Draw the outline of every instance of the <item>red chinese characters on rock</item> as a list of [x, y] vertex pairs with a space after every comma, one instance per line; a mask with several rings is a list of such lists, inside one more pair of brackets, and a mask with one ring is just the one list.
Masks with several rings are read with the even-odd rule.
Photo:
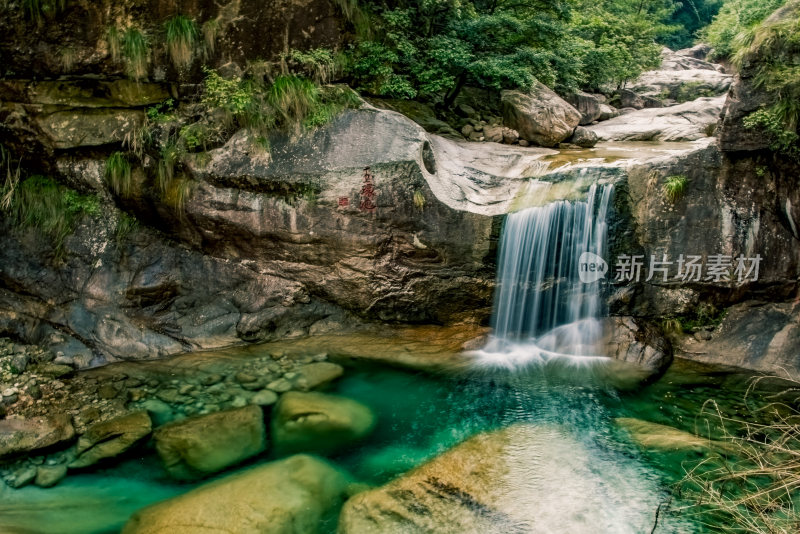
[[375, 214], [377, 206], [375, 202], [375, 198], [377, 194], [377, 190], [374, 187], [374, 177], [370, 171], [370, 167], [364, 167], [363, 184], [360, 193], [360, 204], [359, 206], [362, 211]]

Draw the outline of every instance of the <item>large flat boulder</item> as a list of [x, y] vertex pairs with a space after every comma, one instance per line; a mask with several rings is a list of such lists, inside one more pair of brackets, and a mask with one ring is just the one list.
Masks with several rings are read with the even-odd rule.
[[587, 125], [599, 119], [602, 113], [601, 106], [606, 102], [605, 97], [580, 91], [577, 91], [568, 95], [565, 100], [581, 113], [580, 125]]
[[262, 452], [266, 447], [266, 432], [261, 408], [254, 405], [191, 418], [162, 426], [154, 434], [156, 449], [168, 473], [173, 477], [180, 480], [190, 480], [204, 477], [241, 462]]
[[650, 108], [633, 111], [586, 128], [595, 132], [601, 141], [691, 141], [707, 137], [719, 119], [725, 100], [725, 96], [710, 98], [701, 98], [679, 105], [662, 108]]
[[272, 439], [276, 449], [283, 452], [310, 451], [330, 452], [365, 437], [372, 430], [375, 423], [375, 416], [367, 406], [344, 397], [313, 392], [306, 393], [296, 392], [284, 393], [273, 410], [272, 419]]
[[506, 126], [517, 131], [520, 137], [541, 146], [552, 147], [568, 138], [579, 124], [582, 117], [581, 113], [551, 90], [539, 82], [528, 92], [509, 90], [501, 92], [501, 99], [504, 122]]
[[319, 524], [324, 515], [335, 512], [344, 500], [348, 480], [346, 475], [322, 460], [306, 455], [298, 455], [257, 467], [226, 477], [182, 495], [136, 512], [123, 529], [123, 534], [197, 534], [201, 532], [240, 534], [311, 534], [319, 532]]
[[46, 417], [42, 416], [25, 419], [8, 419], [0, 420], [0, 458], [8, 457], [51, 447], [71, 440], [75, 434], [70, 417], [65, 414], [59, 414]]

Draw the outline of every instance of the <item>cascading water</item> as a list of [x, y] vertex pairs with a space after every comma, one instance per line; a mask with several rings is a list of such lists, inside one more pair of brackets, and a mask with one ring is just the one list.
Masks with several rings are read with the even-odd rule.
[[598, 344], [602, 336], [600, 281], [585, 283], [579, 277], [579, 261], [584, 253], [589, 252], [604, 258], [607, 235], [606, 217], [614, 186], [593, 184], [585, 201], [557, 201], [544, 206], [528, 208], [508, 215], [502, 233], [498, 269], [498, 287], [495, 297], [493, 320], [493, 336], [480, 355], [487, 361], [509, 365], [547, 359], [559, 356], [600, 356]]

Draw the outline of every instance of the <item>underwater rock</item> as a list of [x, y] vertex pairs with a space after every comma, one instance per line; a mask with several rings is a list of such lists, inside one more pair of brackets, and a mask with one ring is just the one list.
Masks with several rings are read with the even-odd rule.
[[501, 97], [504, 121], [504, 125], [517, 131], [520, 137], [544, 147], [552, 147], [563, 141], [570, 136], [581, 119], [581, 113], [540, 82], [536, 82], [535, 86], [528, 92], [506, 90], [501, 93]]
[[317, 532], [321, 518], [336, 511], [344, 499], [349, 481], [344, 473], [323, 460], [306, 455], [297, 455], [285, 459], [249, 469], [200, 487], [188, 493], [151, 506], [135, 513], [123, 530], [123, 534], [196, 534], [200, 532], [227, 532], [239, 534], [311, 534]]
[[45, 448], [71, 440], [74, 436], [75, 432], [69, 416], [65, 414], [35, 417], [27, 419], [8, 419], [0, 420], [0, 458], [33, 451]]
[[79, 438], [76, 451], [78, 456], [68, 467], [73, 468], [81, 468], [90, 466], [104, 459], [118, 456], [132, 447], [141, 440], [150, 434], [152, 427], [151, 419], [145, 411], [139, 411], [90, 426], [85, 433]]
[[66, 477], [67, 471], [67, 465], [43, 465], [38, 467], [36, 477], [34, 483], [38, 486], [44, 488], [49, 488], [54, 486], [61, 482]]
[[293, 380], [298, 389], [306, 391], [318, 388], [324, 386], [342, 376], [344, 370], [342, 366], [329, 362], [316, 362], [301, 366], [294, 371], [299, 375]]
[[285, 452], [303, 451], [328, 452], [340, 448], [364, 437], [370, 433], [375, 423], [375, 416], [367, 406], [353, 400], [344, 397], [314, 392], [305, 393], [297, 392], [289, 392], [282, 395], [273, 411], [272, 422], [272, 439], [276, 449]]
[[156, 430], [154, 434], [156, 449], [168, 473], [173, 477], [180, 480], [190, 480], [204, 477], [256, 455], [266, 449], [266, 432], [261, 409], [253, 405], [244, 407], [191, 418], [168, 424]]
[[725, 444], [697, 436], [688, 432], [669, 426], [634, 418], [616, 418], [615, 422], [630, 434], [634, 442], [643, 449], [654, 449], [668, 451], [679, 451], [688, 450], [701, 452], [725, 447]]

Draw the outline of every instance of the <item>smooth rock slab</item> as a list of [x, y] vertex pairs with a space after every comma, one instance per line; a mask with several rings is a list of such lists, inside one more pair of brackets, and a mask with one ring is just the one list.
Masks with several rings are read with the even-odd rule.
[[281, 396], [273, 411], [272, 428], [272, 438], [276, 449], [282, 452], [305, 451], [331, 451], [358, 440], [369, 434], [373, 428], [375, 421], [375, 416], [367, 406], [348, 398], [314, 392], [305, 393], [297, 392], [288, 392]]
[[192, 418], [166, 425], [157, 429], [154, 434], [156, 449], [168, 473], [173, 477], [180, 480], [190, 480], [204, 477], [256, 455], [266, 449], [266, 434], [262, 410], [257, 406], [250, 405], [245, 407]]
[[47, 417], [38, 417], [27, 419], [10, 419], [0, 420], [0, 458], [47, 448], [74, 438], [75, 432], [69, 416], [65, 414], [60, 414]]
[[691, 141], [707, 137], [708, 129], [718, 122], [726, 96], [713, 98], [701, 98], [680, 105], [663, 108], [654, 108], [637, 110], [586, 128], [596, 133], [600, 141]]
[[305, 455], [298, 455], [247, 470], [203, 486], [188, 493], [149, 507], [135, 513], [123, 530], [123, 534], [197, 534], [201, 533], [240, 534], [306, 534], [318, 532], [319, 524], [323, 516], [336, 510], [344, 500], [344, 494], [349, 481], [345, 474], [320, 459]]
[[296, 371], [299, 376], [295, 380], [297, 388], [305, 391], [318, 388], [324, 386], [342, 376], [344, 369], [340, 365], [329, 362], [316, 362], [299, 367]]
[[91, 466], [104, 459], [116, 457], [129, 449], [151, 433], [152, 427], [152, 422], [147, 412], [141, 411], [129, 414], [90, 426], [85, 433], [79, 438], [76, 452], [78, 456], [68, 467], [73, 468], [79, 468]]

